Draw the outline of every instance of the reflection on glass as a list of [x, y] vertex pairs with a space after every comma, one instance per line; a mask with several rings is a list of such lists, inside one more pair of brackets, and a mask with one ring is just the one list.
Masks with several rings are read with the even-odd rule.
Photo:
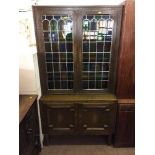
[[51, 31], [57, 31], [57, 21], [55, 20], [51, 20], [50, 24], [51, 28]]
[[52, 90], [60, 89], [64, 89], [68, 90], [69, 89], [73, 89], [73, 68], [74, 70], [73, 61], [73, 50], [72, 35], [73, 23], [72, 18], [68, 15], [45, 15], [43, 16], [42, 17], [43, 35], [45, 47], [46, 56], [46, 64], [47, 72], [48, 72], [52, 73], [47, 75], [47, 81], [48, 89], [54, 89]]
[[83, 72], [82, 79], [85, 80], [82, 84], [83, 89], [105, 89], [108, 87], [108, 83], [109, 75], [108, 73], [110, 69], [110, 59], [112, 40], [112, 33], [114, 22], [110, 15], [87, 15], [83, 16]]

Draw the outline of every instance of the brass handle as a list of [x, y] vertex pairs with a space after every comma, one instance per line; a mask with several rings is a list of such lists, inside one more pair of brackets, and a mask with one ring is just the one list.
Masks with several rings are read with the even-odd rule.
[[108, 127], [108, 125], [106, 124], [104, 124], [104, 127]]
[[51, 124], [47, 127], [52, 128], [53, 128], [53, 124]]
[[105, 109], [105, 111], [110, 111], [112, 109]]
[[83, 128], [87, 128], [87, 124], [85, 124], [84, 123]]
[[75, 109], [73, 108], [71, 108], [70, 111], [75, 111]]
[[26, 130], [28, 131], [25, 133], [30, 134], [32, 133], [32, 129], [30, 128]]
[[70, 124], [69, 127], [72, 128], [75, 126], [72, 124]]

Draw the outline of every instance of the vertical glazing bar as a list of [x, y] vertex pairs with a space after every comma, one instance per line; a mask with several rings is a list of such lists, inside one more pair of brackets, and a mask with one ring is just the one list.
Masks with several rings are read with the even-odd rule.
[[[90, 32], [91, 26], [91, 22], [89, 21], [88, 27], [88, 31], [89, 45], [89, 49], [88, 54], [89, 54], [88, 67], [88, 90], [90, 88], [89, 85], [89, 83], [90, 79], [89, 81], [90, 77]], [[87, 16], [86, 15], [86, 17], [87, 17]]]
[[[96, 90], [96, 74], [97, 60], [97, 37], [95, 43], [96, 47], [96, 51], [94, 51], [95, 53], [95, 57], [96, 55], [95, 60], [95, 85], [94, 83], [95, 87]], [[95, 14], [94, 17], [92, 18], [94, 18], [96, 22], [95, 21], [96, 25], [96, 29], [97, 29], [97, 20], [95, 18]], [[95, 30], [93, 36], [94, 34], [94, 41], [95, 39]], [[98, 31], [96, 31], [96, 32], [97, 32]]]
[[[52, 70], [53, 72], [52, 71], [53, 79], [53, 85], [55, 90], [55, 78], [54, 73], [53, 60], [53, 48], [51, 36], [51, 25], [49, 25], [50, 33], [49, 35], [50, 39], [51, 47], [52, 53], [51, 51], [52, 57]], [[51, 21], [50, 22], [51, 24]]]
[[[103, 52], [102, 50], [103, 54], [102, 69], [102, 71], [101, 84], [103, 90], [103, 79], [104, 71], [103, 67], [104, 63], [104, 59], [105, 45], [105, 34], [103, 32], [103, 40], [104, 38], [103, 43]], [[102, 31], [105, 32], [107, 31]], [[103, 30], [104, 30], [104, 29], [103, 28]]]
[[[57, 23], [57, 28], [58, 42], [58, 47], [59, 61], [59, 66], [60, 80], [59, 79], [60, 86], [60, 90], [61, 88], [61, 68], [60, 55], [60, 51], [59, 44], [60, 46], [59, 39], [59, 31], [58, 22], [61, 20], [56, 21]], [[61, 17], [61, 16], [60, 15], [60, 17]]]
[[66, 45], [68, 41], [67, 42], [65, 37], [65, 48], [66, 60], [66, 69], [65, 73], [66, 71], [67, 81], [67, 91], [68, 89], [68, 80], [69, 82], [68, 77], [68, 69], [67, 65], [68, 61], [67, 54], [67, 45]]

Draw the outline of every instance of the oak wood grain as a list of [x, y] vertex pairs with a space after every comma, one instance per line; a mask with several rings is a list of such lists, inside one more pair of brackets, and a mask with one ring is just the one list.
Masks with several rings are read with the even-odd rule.
[[59, 102], [67, 102], [72, 101], [70, 102], [75, 102], [80, 101], [78, 102], [85, 101], [83, 102], [87, 101], [85, 102], [90, 101], [88, 102], [94, 101], [92, 102], [97, 101], [117, 101], [116, 96], [112, 94], [108, 94], [108, 93], [106, 94], [76, 94], [66, 95], [68, 94], [60, 95], [45, 95], [40, 98], [40, 101], [44, 101], [48, 102], [46, 101]]

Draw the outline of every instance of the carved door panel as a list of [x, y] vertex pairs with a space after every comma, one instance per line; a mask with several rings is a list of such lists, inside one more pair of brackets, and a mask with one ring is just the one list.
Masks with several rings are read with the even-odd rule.
[[80, 129], [82, 132], [89, 133], [94, 133], [99, 134], [103, 133], [105, 134], [109, 134], [113, 133], [114, 129], [115, 123], [116, 106], [111, 104], [83, 104], [80, 109], [79, 112], [79, 119]]
[[70, 133], [74, 132], [76, 124], [75, 118], [76, 114], [75, 105], [64, 105], [54, 104], [56, 105], [51, 105], [46, 107], [46, 113], [47, 111], [46, 115], [47, 127], [48, 134], [57, 134], [66, 133]]

